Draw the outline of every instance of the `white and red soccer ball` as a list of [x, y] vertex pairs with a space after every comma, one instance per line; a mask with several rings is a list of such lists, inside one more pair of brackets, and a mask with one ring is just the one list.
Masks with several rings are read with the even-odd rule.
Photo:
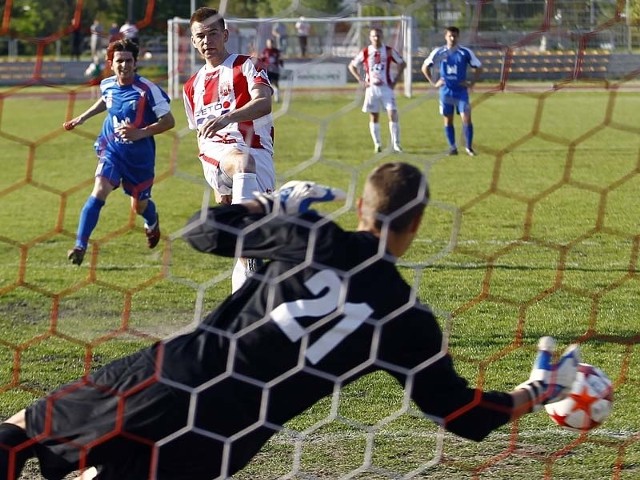
[[553, 421], [562, 427], [575, 432], [584, 432], [599, 426], [608, 417], [612, 410], [613, 394], [612, 383], [605, 373], [598, 368], [588, 364], [580, 363], [575, 381], [572, 386], [570, 394], [563, 400], [545, 405], [545, 409]]

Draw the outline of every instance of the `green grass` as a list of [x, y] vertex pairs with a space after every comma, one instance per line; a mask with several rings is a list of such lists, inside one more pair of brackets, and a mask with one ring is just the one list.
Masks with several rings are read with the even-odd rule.
[[[633, 91], [535, 88], [508, 93], [482, 92], [474, 95], [475, 144], [479, 157], [448, 157], [434, 92], [399, 99], [404, 156], [374, 153], [358, 95], [294, 91], [290, 101], [276, 105], [276, 167], [280, 184], [292, 178], [316, 180], [349, 190], [347, 206], [322, 207], [348, 229], [356, 225], [353, 205], [367, 172], [382, 161], [402, 159], [417, 164], [428, 173], [433, 199], [416, 242], [402, 264], [403, 275], [418, 288], [418, 296], [439, 314], [458, 368], [473, 384], [492, 389], [511, 389], [527, 377], [538, 336], [553, 334], [562, 346], [581, 341], [584, 361], [601, 366], [615, 383], [615, 411], [602, 427], [583, 437], [555, 428], [544, 412], [522, 418], [515, 431], [506, 426], [478, 445], [438, 431], [434, 424], [404, 406], [402, 389], [383, 373], [364, 378], [290, 422], [237, 478], [272, 478], [289, 474], [297, 478], [398, 478], [403, 475], [434, 479], [469, 478], [530, 479], [637, 478], [640, 474], [640, 407], [637, 304], [640, 292], [637, 267], [640, 238], [640, 97]], [[158, 138], [157, 181], [153, 191], [161, 215], [164, 238], [157, 250], [147, 251], [140, 219], [130, 218], [127, 197], [117, 190], [109, 199], [94, 235], [90, 255], [79, 269], [70, 265], [64, 254], [73, 243], [78, 213], [91, 189], [94, 166], [92, 143], [102, 121], [96, 118], [70, 134], [61, 129], [62, 121], [89, 106], [89, 99], [69, 100], [70, 88], [13, 90], [0, 98], [0, 150], [2, 154], [0, 198], [0, 413], [4, 418], [61, 383], [191, 324], [201, 311], [213, 309], [230, 292], [230, 260], [196, 254], [179, 237], [180, 229], [195, 210], [209, 201], [196, 156], [194, 135], [187, 131], [180, 101], [173, 102], [177, 128]], [[382, 120], [383, 139], [389, 131]]]

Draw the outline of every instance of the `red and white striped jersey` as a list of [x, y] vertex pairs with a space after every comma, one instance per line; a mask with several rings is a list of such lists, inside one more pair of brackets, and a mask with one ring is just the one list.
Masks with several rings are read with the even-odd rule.
[[[183, 88], [183, 97], [189, 128], [195, 130], [208, 119], [215, 118], [244, 106], [251, 100], [250, 92], [258, 83], [271, 87], [266, 72], [256, 68], [250, 57], [245, 55], [231, 54], [217, 67], [204, 66], [186, 82]], [[232, 123], [222, 129], [212, 138], [205, 138], [198, 136], [198, 145], [200, 153], [205, 153], [207, 144], [236, 144], [263, 149], [273, 152], [273, 122], [272, 115], [268, 114], [252, 121]]]
[[352, 64], [358, 67], [362, 64], [365, 74], [365, 80], [368, 85], [383, 86], [387, 86], [391, 84], [391, 63], [402, 64], [404, 61], [402, 57], [395, 49], [387, 45], [382, 45], [379, 50], [374, 45], [369, 45], [360, 51], [357, 56], [353, 59]]

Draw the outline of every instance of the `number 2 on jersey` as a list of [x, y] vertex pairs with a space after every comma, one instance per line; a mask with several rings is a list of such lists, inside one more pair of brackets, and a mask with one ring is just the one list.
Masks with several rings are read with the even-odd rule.
[[[315, 295], [319, 295], [324, 289], [329, 289], [323, 296], [311, 299], [304, 299], [283, 303], [273, 309], [270, 316], [289, 339], [293, 342], [300, 340], [308, 332], [296, 319], [302, 317], [323, 317], [337, 310], [341, 292], [341, 281], [337, 274], [330, 270], [322, 270], [305, 282], [305, 286]], [[334, 326], [314, 342], [309, 345], [305, 353], [306, 357], [312, 364], [316, 364], [365, 321], [374, 310], [365, 303], [354, 304], [346, 302], [342, 312], [344, 317]]]

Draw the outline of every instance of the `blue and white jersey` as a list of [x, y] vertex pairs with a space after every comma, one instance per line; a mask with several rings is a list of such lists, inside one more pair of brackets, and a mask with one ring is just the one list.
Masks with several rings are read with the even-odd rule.
[[471, 49], [459, 45], [450, 49], [445, 45], [434, 49], [424, 61], [423, 66], [428, 68], [434, 65], [438, 65], [439, 73], [440, 77], [445, 80], [445, 87], [453, 91], [467, 88], [459, 85], [467, 79], [467, 67], [478, 68], [482, 66], [481, 62], [476, 56]]
[[100, 83], [101, 94], [107, 109], [107, 114], [102, 126], [102, 130], [96, 141], [95, 147], [99, 156], [107, 155], [113, 160], [120, 160], [140, 164], [155, 163], [155, 143], [153, 135], [133, 142], [123, 139], [116, 133], [116, 129], [122, 124], [133, 124], [138, 128], [143, 128], [157, 122], [159, 118], [170, 112], [170, 98], [163, 90], [154, 83], [143, 77], [136, 75], [132, 85], [119, 85], [115, 76], [107, 77]]

